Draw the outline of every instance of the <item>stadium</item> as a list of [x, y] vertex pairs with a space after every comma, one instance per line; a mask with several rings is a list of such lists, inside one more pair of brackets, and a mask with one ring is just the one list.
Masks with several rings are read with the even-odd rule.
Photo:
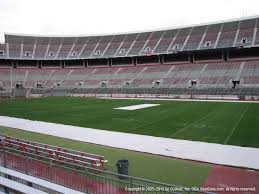
[[121, 33], [103, 35], [75, 36], [38, 35], [6, 33], [0, 47], [0, 193], [86, 193], [90, 194], [167, 193], [259, 193], [259, 42], [259, 16], [250, 16], [235, 19], [190, 25], [167, 29], [129, 33]]

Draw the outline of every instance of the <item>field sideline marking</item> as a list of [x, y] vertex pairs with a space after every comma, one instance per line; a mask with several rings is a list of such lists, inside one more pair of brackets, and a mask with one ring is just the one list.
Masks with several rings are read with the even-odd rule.
[[210, 112], [203, 117], [198, 120], [197, 120], [190, 124], [185, 127], [182, 128], [171, 135], [168, 137], [173, 137], [178, 134], [185, 130], [191, 126], [201, 121], [211, 115], [213, 112]]
[[237, 128], [237, 126], [238, 126], [240, 122], [243, 118], [248, 109], [249, 105], [247, 105], [245, 109], [243, 111], [239, 118], [239, 119], [236, 123], [231, 132], [224, 142], [224, 144], [227, 144], [229, 140], [232, 136]]
[[157, 98], [153, 97], [148, 98], [142, 97], [96, 97], [99, 99], [118, 99], [123, 100], [121, 99], [136, 100], [142, 100], [159, 101], [175, 101], [192, 102], [210, 102], [231, 103], [259, 103], [259, 101], [251, 101], [233, 100], [225, 100], [201, 99], [185, 99], [167, 98]]

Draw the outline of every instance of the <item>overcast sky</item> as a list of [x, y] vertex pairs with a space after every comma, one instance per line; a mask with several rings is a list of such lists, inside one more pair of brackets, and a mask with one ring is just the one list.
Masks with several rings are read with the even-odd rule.
[[248, 16], [259, 15], [259, 0], [0, 0], [0, 42], [4, 42], [4, 32], [9, 33], [35, 34], [48, 35], [80, 35], [101, 34], [148, 30], [166, 28], [185, 25], [196, 24], [243, 17]]

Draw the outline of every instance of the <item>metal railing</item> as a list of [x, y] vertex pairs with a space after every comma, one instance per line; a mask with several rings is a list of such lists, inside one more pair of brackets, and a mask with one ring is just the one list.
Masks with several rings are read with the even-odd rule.
[[198, 189], [195, 191], [189, 188], [176, 185], [162, 183], [115, 173], [99, 169], [63, 161], [58, 161], [48, 157], [38, 155], [34, 153], [23, 152], [23, 151], [7, 147], [1, 144], [0, 151], [0, 165], [6, 168], [12, 169], [26, 174], [32, 176], [46, 180], [66, 187], [90, 194], [123, 194], [130, 193], [132, 194], [147, 193], [208, 193], [206, 192], [202, 192]]

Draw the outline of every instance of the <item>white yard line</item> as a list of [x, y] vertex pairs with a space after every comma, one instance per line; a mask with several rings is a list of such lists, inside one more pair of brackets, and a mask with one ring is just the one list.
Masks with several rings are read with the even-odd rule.
[[160, 155], [205, 162], [240, 167], [245, 167], [255, 169], [259, 169], [259, 148], [252, 148], [218, 144], [174, 139], [142, 135], [132, 134], [87, 128], [66, 125], [36, 121], [3, 116], [0, 116], [0, 126], [10, 127], [43, 134], [49, 135], [91, 143], [107, 146], [143, 152]]
[[233, 128], [231, 132], [224, 142], [224, 144], [227, 144], [230, 138], [231, 138], [235, 131], [240, 122], [243, 118], [248, 109], [249, 105], [248, 104], [240, 116], [238, 120]]
[[191, 126], [192, 126], [201, 121], [204, 119], [205, 119], [213, 113], [214, 112], [210, 112], [206, 114], [206, 115], [201, 118], [186, 126], [175, 132], [174, 134], [170, 135], [170, 137], [173, 137], [178, 134], [182, 132]]

